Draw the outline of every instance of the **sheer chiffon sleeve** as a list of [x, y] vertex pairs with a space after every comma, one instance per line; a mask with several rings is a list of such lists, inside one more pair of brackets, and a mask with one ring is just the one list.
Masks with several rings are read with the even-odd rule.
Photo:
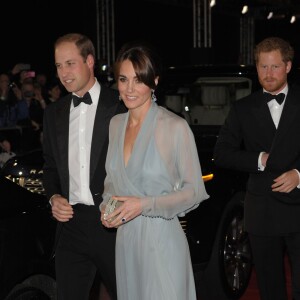
[[155, 217], [160, 217], [168, 219], [175, 217], [177, 215], [181, 216], [198, 207], [200, 202], [209, 198], [204, 185], [201, 168], [193, 133], [185, 120], [162, 109], [157, 117], [157, 124], [155, 130], [155, 138], [157, 147], [161, 156], [162, 161], [169, 173], [171, 181], [174, 189], [167, 194], [156, 196], [150, 196], [142, 198], [143, 215]]

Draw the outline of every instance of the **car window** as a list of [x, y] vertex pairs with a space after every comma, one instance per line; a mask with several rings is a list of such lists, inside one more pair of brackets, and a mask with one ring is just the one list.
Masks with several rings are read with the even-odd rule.
[[164, 100], [164, 105], [172, 111], [184, 117], [190, 125], [222, 125], [224, 122], [232, 103], [250, 94], [252, 90], [252, 80], [245, 77], [200, 77], [190, 84], [178, 85], [176, 88], [166, 92]]

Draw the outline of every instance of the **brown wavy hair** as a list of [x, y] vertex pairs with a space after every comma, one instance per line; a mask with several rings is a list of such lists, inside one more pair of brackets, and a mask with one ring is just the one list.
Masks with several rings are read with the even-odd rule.
[[287, 63], [287, 62], [291, 61], [292, 63], [294, 56], [294, 50], [292, 46], [286, 41], [278, 37], [269, 37], [257, 44], [254, 50], [254, 58], [257, 64], [259, 58], [259, 54], [262, 52], [269, 52], [279, 50], [281, 54], [283, 62]]

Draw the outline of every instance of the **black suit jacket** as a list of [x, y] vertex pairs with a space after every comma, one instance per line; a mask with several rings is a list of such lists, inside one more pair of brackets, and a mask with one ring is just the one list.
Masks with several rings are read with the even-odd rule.
[[[245, 202], [245, 220], [246, 230], [253, 233], [267, 235], [281, 234], [300, 231], [300, 189], [296, 188], [289, 193], [272, 192], [271, 186], [275, 178], [283, 173], [292, 169], [300, 170], [300, 88], [290, 86], [277, 130], [274, 124], [267, 104], [264, 100], [262, 89], [234, 103], [226, 120], [221, 130], [215, 147], [214, 158], [218, 166], [249, 172], [249, 177]], [[258, 170], [258, 155], [263, 151], [269, 153], [267, 166], [263, 172]]]
[[[72, 93], [54, 103], [46, 107], [44, 117], [44, 125], [43, 150], [45, 163], [44, 166], [43, 183], [48, 199], [54, 194], [60, 194], [68, 199], [69, 197], [69, 177], [68, 158], [69, 124], [70, 108], [72, 100]], [[126, 111], [124, 104], [119, 100], [117, 91], [101, 85], [101, 90], [95, 118], [91, 148], [90, 163], [90, 189], [94, 199], [95, 204], [98, 205], [102, 200], [103, 187], [106, 174], [105, 169], [105, 162], [108, 144], [108, 135], [110, 119], [116, 114], [121, 113]]]

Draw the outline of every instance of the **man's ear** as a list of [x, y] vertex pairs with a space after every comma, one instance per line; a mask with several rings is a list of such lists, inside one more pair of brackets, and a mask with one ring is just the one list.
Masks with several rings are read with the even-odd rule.
[[89, 67], [93, 68], [94, 66], [94, 62], [95, 64], [94, 59], [94, 58], [90, 53], [87, 57], [86, 62], [87, 63]]
[[291, 69], [292, 66], [292, 62], [290, 61], [288, 61], [286, 65], [286, 73], [289, 73]]

